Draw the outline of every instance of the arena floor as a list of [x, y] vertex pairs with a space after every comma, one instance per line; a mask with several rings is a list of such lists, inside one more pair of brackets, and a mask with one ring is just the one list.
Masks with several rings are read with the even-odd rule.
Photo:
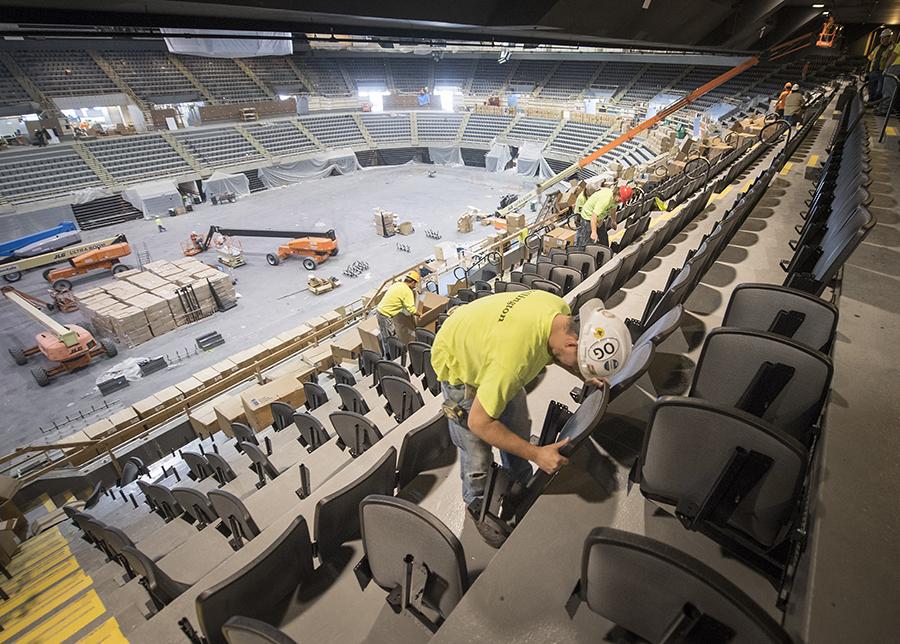
[[[5, 350], [14, 344], [30, 345], [41, 328], [10, 303], [0, 303], [0, 348], [7, 367], [2, 372], [0, 455], [32, 441], [53, 442], [110, 413], [94, 385], [99, 376], [122, 359], [180, 354], [197, 349], [193, 339], [212, 330], [223, 334], [227, 344], [208, 352], [194, 355], [110, 395], [105, 401], [115, 410], [180, 381], [195, 372], [311, 318], [357, 298], [389, 276], [433, 254], [435, 241], [424, 236], [425, 227], [438, 230], [443, 236], [442, 240], [467, 244], [487, 236], [493, 229], [479, 227], [465, 236], [456, 232], [456, 220], [468, 205], [492, 212], [503, 194], [528, 190], [534, 181], [511, 173], [489, 174], [480, 168], [409, 165], [367, 169], [353, 174], [305, 182], [285, 188], [257, 193], [236, 203], [219, 206], [204, 205], [186, 216], [163, 219], [168, 232], [158, 233], [153, 221], [140, 221], [84, 233], [85, 241], [124, 232], [135, 250], [148, 250], [152, 260], [178, 258], [192, 230], [205, 233], [212, 224], [230, 227], [336, 231], [342, 252], [315, 271], [318, 276], [338, 276], [344, 284], [337, 290], [319, 297], [304, 291], [308, 274], [296, 259], [289, 259], [277, 267], [268, 266], [264, 256], [278, 244], [276, 239], [252, 238], [241, 239], [247, 265], [234, 270], [240, 306], [161, 336], [132, 349], [122, 347], [116, 360], [100, 360], [80, 372], [64, 375], [45, 388], [38, 387], [27, 367], [16, 367]], [[371, 216], [376, 206], [399, 213], [401, 219], [413, 221], [415, 234], [384, 239], [375, 234]], [[46, 296], [46, 283], [36, 269], [16, 284], [17, 288], [40, 297]], [[356, 260], [368, 261], [371, 270], [363, 276], [352, 278], [342, 276], [343, 269]], [[75, 289], [102, 284], [112, 278], [106, 272], [80, 280]], [[79, 323], [81, 313], [55, 316], [65, 323]], [[209, 251], [198, 258], [215, 263], [215, 252]], [[411, 247], [411, 253], [396, 250], [398, 241]], [[101, 408], [102, 413], [90, 413], [91, 407]], [[137, 265], [135, 255], [125, 261]], [[436, 177], [428, 177], [428, 172], [437, 169]]]

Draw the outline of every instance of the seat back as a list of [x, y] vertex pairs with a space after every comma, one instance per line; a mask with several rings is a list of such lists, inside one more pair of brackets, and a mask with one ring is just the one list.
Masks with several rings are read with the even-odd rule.
[[202, 492], [193, 488], [177, 487], [172, 489], [172, 493], [175, 498], [183, 509], [185, 514], [197, 524], [198, 530], [214, 522], [218, 517], [208, 499]]
[[402, 443], [399, 455], [397, 469], [397, 488], [401, 490], [422, 472], [444, 463], [449, 453], [450, 457], [454, 456], [453, 446], [451, 442], [446, 416], [440, 411], [431, 419], [406, 433]]
[[[122, 559], [121, 555], [123, 548], [127, 546], [134, 547], [135, 545], [131, 538], [119, 528], [109, 525], [102, 525], [103, 536], [103, 540], [111, 554], [114, 555], [122, 564]], [[130, 568], [128, 572], [133, 572]]]
[[315, 511], [314, 538], [319, 558], [322, 563], [334, 560], [338, 557], [342, 544], [360, 538], [359, 513], [360, 502], [368, 495], [373, 494], [392, 496], [395, 485], [397, 458], [397, 450], [391, 446], [369, 469], [355, 480], [339, 490], [320, 499]]
[[352, 386], [356, 384], [356, 380], [353, 374], [347, 369], [343, 367], [335, 365], [332, 369], [332, 374], [336, 383], [348, 385]]
[[141, 469], [139, 465], [130, 459], [129, 459], [122, 468], [122, 473], [119, 482], [119, 486], [122, 487], [126, 486], [135, 481], [141, 475]]
[[506, 292], [516, 292], [532, 290], [528, 286], [524, 285], [525, 284], [510, 282], [506, 288]]
[[607, 379], [610, 391], [609, 398], [613, 400], [624, 391], [630, 387], [647, 372], [654, 356], [654, 344], [647, 342], [635, 346], [620, 370]]
[[539, 278], [549, 280], [552, 269], [558, 265], [555, 263], [546, 259], [540, 259], [537, 264], [534, 272]]
[[[716, 620], [735, 633], [731, 644], [790, 644], [791, 638], [772, 617], [734, 584], [701, 562], [670, 546], [641, 535], [608, 528], [594, 528], [585, 540], [582, 559], [580, 590], [582, 598], [589, 608], [628, 632], [648, 642], [663, 642], [688, 607]], [[704, 637], [696, 635], [683, 641], [702, 641]]]
[[156, 563], [137, 548], [132, 546], [124, 546], [121, 553], [133, 572], [144, 580], [144, 585], [151, 597], [157, 609], [160, 610], [174, 600], [190, 587], [188, 585], [177, 581], [168, 576]]
[[278, 628], [259, 620], [241, 616], [233, 616], [222, 627], [222, 634], [227, 644], [298, 644]]
[[610, 399], [606, 390], [597, 390], [587, 396], [573, 415], [568, 419], [559, 433], [557, 441], [569, 439], [569, 443], [559, 449], [559, 453], [566, 457], [571, 456], [599, 425]]
[[688, 397], [662, 397], [656, 402], [644, 440], [640, 461], [639, 477], [642, 494], [651, 499], [682, 506], [699, 508], [713, 489], [738, 448], [748, 452], [755, 451], [773, 460], [771, 467], [749, 493], [745, 494], [728, 520], [729, 527], [751, 538], [764, 547], [775, 545], [783, 538], [783, 531], [792, 513], [799, 485], [804, 474], [807, 451], [800, 443], [755, 417], [736, 409], [707, 401]]
[[205, 456], [192, 452], [184, 451], [181, 456], [189, 469], [191, 476], [194, 480], [203, 480], [212, 473], [210, 466]]
[[[161, 510], [156, 505], [155, 499], [152, 497], [152, 492], [148, 490], [149, 483], [138, 479], [136, 483], [141, 492], [144, 496], [145, 501], [152, 511], [158, 512]], [[84, 515], [88, 517], [91, 515]]]
[[303, 388], [306, 398], [306, 405], [308, 410], [311, 411], [325, 404], [328, 400], [328, 396], [324, 389], [316, 383], [310, 382], [303, 382]]
[[407, 346], [409, 354], [409, 370], [412, 375], [421, 376], [424, 374], [424, 356], [426, 352], [430, 351], [430, 345], [423, 343], [414, 341], [409, 343]]
[[385, 376], [381, 381], [383, 392], [398, 423], [401, 423], [424, 405], [421, 395], [411, 384], [408, 380], [391, 376]]
[[562, 294], [568, 293], [580, 284], [583, 279], [581, 271], [575, 268], [568, 266], [555, 266], [551, 272], [549, 281], [551, 281], [558, 286]]
[[423, 601], [445, 619], [461, 599], [469, 584], [465, 555], [458, 539], [441, 521], [425, 510], [406, 500], [392, 497], [373, 495], [365, 498], [359, 505], [360, 520], [363, 545], [374, 581], [382, 588], [391, 591], [406, 583], [408, 561], [411, 556], [412, 565], [419, 569], [423, 566], [442, 583], [428, 584]]
[[347, 447], [353, 457], [357, 457], [381, 439], [383, 435], [374, 424], [366, 418], [358, 413], [338, 411], [330, 414], [329, 418], [339, 438]]
[[373, 386], [376, 386], [377, 390], [381, 393], [381, 389], [380, 385], [382, 380], [385, 376], [391, 376], [404, 379], [409, 381], [409, 373], [404, 367], [394, 362], [386, 360], [380, 360], [375, 366], [373, 377]]
[[349, 411], [363, 415], [367, 414], [370, 410], [364, 398], [354, 387], [338, 383], [335, 386], [335, 390], [338, 394], [341, 400], [341, 410], [345, 411]]
[[562, 288], [555, 283], [547, 280], [540, 279], [536, 279], [531, 282], [531, 289], [540, 290], [554, 294], [561, 297], [563, 293]]
[[431, 394], [437, 396], [440, 392], [440, 384], [433, 367], [431, 360], [431, 353], [429, 350], [424, 356], [424, 386]]
[[239, 531], [239, 536], [249, 541], [258, 535], [260, 531], [242, 501], [232, 493], [222, 490], [212, 490], [208, 492], [210, 502], [216, 513], [229, 528], [232, 532]]
[[271, 408], [273, 417], [273, 428], [276, 432], [281, 431], [293, 424], [293, 416], [295, 409], [290, 405], [283, 402], [276, 401], [271, 404]]
[[633, 343], [635, 347], [648, 342], [657, 346], [667, 339], [679, 326], [683, 313], [683, 305], [678, 304], [662, 316], [653, 324], [641, 333], [640, 337]]
[[367, 376], [373, 373], [375, 364], [380, 360], [382, 360], [382, 357], [380, 353], [367, 349], [362, 349], [359, 358], [359, 368], [360, 372], [363, 376]]
[[319, 419], [305, 412], [296, 412], [293, 417], [294, 423], [299, 431], [298, 441], [310, 451], [313, 451], [328, 441], [330, 437]]
[[234, 480], [237, 476], [226, 459], [214, 452], [207, 454], [207, 459], [218, 482], [223, 485], [230, 481]]
[[[802, 442], [806, 442], [811, 428], [818, 418], [830, 386], [833, 368], [830, 358], [819, 352], [782, 337], [763, 332], [729, 328], [716, 328], [707, 335], [694, 375], [689, 395], [751, 411], [751, 405], [759, 405], [760, 396], [748, 397], [748, 390], [764, 393], [769, 405], [757, 412], [763, 419]], [[772, 383], [771, 376], [763, 370], [769, 365], [784, 365], [793, 371], [785, 385], [779, 391], [763, 391]]]
[[[405, 363], [406, 355], [406, 346], [398, 337], [390, 336], [383, 339], [386, 360], [392, 360], [401, 359], [401, 362]], [[475, 298], [474, 292], [470, 292], [473, 300]]]
[[568, 253], [566, 260], [566, 265], [580, 271], [582, 278], [586, 278], [594, 272], [597, 268], [596, 257], [588, 252], [581, 252], [573, 251]]
[[601, 275], [597, 283], [597, 287], [594, 293], [591, 297], [596, 297], [602, 300], [608, 299], [614, 292], [614, 288], [617, 278], [622, 267], [622, 256], [616, 255], [608, 262], [603, 266]]
[[768, 332], [790, 338], [799, 343], [817, 350], [827, 352], [834, 338], [838, 317], [837, 308], [830, 303], [804, 292], [770, 284], [741, 284], [734, 288], [722, 323], [723, 327], [736, 327]]
[[273, 480], [279, 475], [278, 469], [274, 466], [260, 447], [251, 443], [246, 443], [242, 445], [244, 453], [251, 460], [252, 464], [251, 468], [262, 473], [263, 477], [266, 476]]
[[230, 425], [235, 438], [238, 444], [243, 443], [249, 443], [258, 444], [258, 440], [254, 432], [247, 424], [239, 422], [232, 422]]
[[584, 249], [585, 253], [592, 255], [595, 259], [596, 268], [600, 268], [613, 257], [612, 251], [609, 247], [598, 244], [587, 244]]
[[183, 510], [169, 489], [161, 485], [150, 483], [146, 488], [152, 496], [157, 506], [168, 521], [179, 516]]
[[196, 610], [201, 631], [211, 644], [221, 644], [225, 642], [221, 627], [233, 616], [239, 614], [271, 624], [277, 624], [283, 615], [284, 608], [289, 603], [298, 587], [312, 579], [313, 567], [312, 546], [304, 517], [298, 516], [281, 536], [250, 562], [224, 580], [201, 593], [196, 600]]
[[430, 346], [432, 345], [435, 337], [435, 333], [427, 329], [421, 328], [417, 328], [415, 331], [415, 339], [417, 342], [421, 342]]

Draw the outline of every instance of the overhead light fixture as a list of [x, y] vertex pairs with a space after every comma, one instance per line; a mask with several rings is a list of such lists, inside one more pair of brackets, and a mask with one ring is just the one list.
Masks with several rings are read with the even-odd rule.
[[502, 49], [499, 54], [498, 59], [498, 64], [502, 64], [506, 63], [510, 59], [511, 53], [508, 49]]
[[812, 8], [824, 8], [825, 5], [821, 3], [815, 3], [817, 4], [812, 4]]

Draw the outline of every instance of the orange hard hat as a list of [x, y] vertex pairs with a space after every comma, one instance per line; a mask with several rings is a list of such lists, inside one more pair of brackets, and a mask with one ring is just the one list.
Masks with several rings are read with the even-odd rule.
[[633, 190], [630, 186], [624, 185], [619, 187], [619, 197], [618, 201], [621, 203], [625, 203], [633, 196]]

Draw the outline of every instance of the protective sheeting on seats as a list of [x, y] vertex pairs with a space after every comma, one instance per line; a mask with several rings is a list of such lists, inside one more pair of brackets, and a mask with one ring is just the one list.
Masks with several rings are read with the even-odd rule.
[[178, 192], [176, 183], [172, 180], [165, 180], [138, 184], [122, 192], [122, 198], [144, 214], [146, 219], [157, 215], [167, 214], [170, 208], [183, 206], [182, 195]]
[[517, 159], [517, 173], [527, 176], [536, 176], [543, 180], [549, 178], [555, 174], [547, 162], [543, 157], [543, 151], [544, 143], [538, 142], [525, 141], [519, 149], [519, 153]]
[[71, 199], [73, 204], [84, 204], [97, 199], [112, 196], [113, 194], [108, 188], [99, 186], [92, 186], [71, 192]]
[[241, 173], [231, 174], [220, 171], [215, 171], [204, 183], [204, 189], [208, 196], [218, 196], [230, 193], [239, 196], [250, 196], [249, 180], [247, 176]]
[[[265, 56], [293, 55], [292, 34], [288, 32], [237, 31], [229, 30], [189, 30], [197, 35], [210, 34], [210, 38], [164, 38], [168, 50], [172, 53], [217, 58], [239, 58]], [[185, 33], [184, 29], [161, 28], [161, 33]], [[236, 35], [251, 36], [250, 38], [218, 38], [214, 36]], [[252, 38], [253, 35], [260, 35], [263, 39]]]
[[284, 164], [280, 164], [258, 169], [258, 176], [267, 188], [281, 187], [307, 179], [327, 177], [333, 173], [346, 174], [362, 169], [353, 151], [350, 147], [333, 150], [321, 155]]
[[464, 165], [460, 147], [456, 146], [441, 147], [429, 146], [428, 150], [431, 161], [436, 165], [441, 165], [460, 166]]
[[505, 170], [511, 158], [510, 146], [498, 143], [493, 143], [490, 149], [485, 155], [485, 167], [488, 172], [501, 172]]

